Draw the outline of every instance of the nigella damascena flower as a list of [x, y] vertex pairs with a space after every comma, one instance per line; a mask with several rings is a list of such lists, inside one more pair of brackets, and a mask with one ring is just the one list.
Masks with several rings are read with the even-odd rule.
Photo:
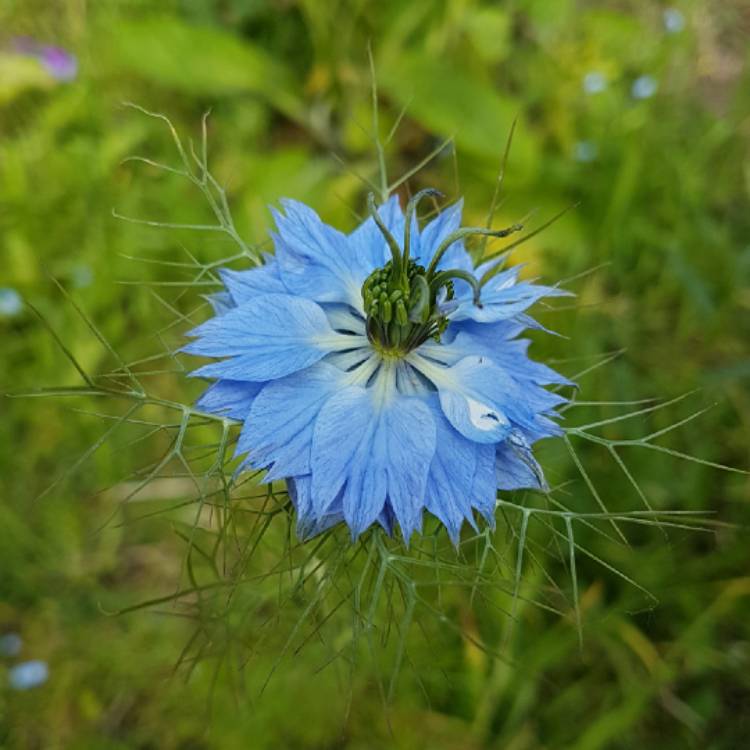
[[524, 311], [541, 297], [565, 294], [560, 290], [518, 280], [518, 268], [502, 270], [488, 263], [475, 269], [462, 238], [488, 230], [460, 229], [461, 202], [452, 205], [420, 229], [416, 216], [418, 201], [434, 191], [423, 191], [411, 200], [404, 215], [395, 196], [377, 209], [370, 198], [371, 216], [348, 236], [325, 224], [312, 209], [296, 201], [282, 200], [283, 213], [276, 212], [275, 254], [261, 267], [243, 271], [222, 270], [225, 290], [212, 298], [215, 316], [189, 333], [196, 340], [184, 348], [187, 353], [223, 359], [198, 369], [194, 375], [216, 380], [198, 401], [198, 409], [243, 421], [237, 452], [245, 457], [241, 469], [266, 469], [265, 481], [286, 480], [296, 510], [300, 536], [311, 536], [343, 520], [355, 537], [377, 522], [390, 534], [397, 523], [406, 541], [421, 527], [425, 509], [438, 517], [456, 543], [464, 520], [474, 525], [474, 510], [493, 523], [497, 489], [544, 488], [545, 480], [531, 449], [536, 440], [559, 434], [555, 410], [565, 400], [542, 386], [570, 382], [552, 370], [527, 358], [528, 341], [517, 337], [526, 328], [537, 325]]

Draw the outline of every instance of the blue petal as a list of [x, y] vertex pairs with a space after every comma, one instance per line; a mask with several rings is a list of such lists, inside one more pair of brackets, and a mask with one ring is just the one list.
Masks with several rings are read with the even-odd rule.
[[[459, 307], [450, 317], [455, 321], [469, 319], [484, 323], [490, 323], [509, 319], [523, 312], [541, 298], [555, 296], [572, 296], [570, 292], [554, 287], [549, 287], [526, 282], [516, 282], [520, 267], [515, 267], [498, 274], [482, 288], [481, 299], [481, 306], [474, 305], [470, 296], [465, 290]], [[477, 269], [478, 276], [481, 269]]]
[[421, 524], [425, 486], [430, 462], [435, 451], [435, 426], [429, 408], [419, 399], [394, 395], [386, 402], [377, 398], [377, 387], [367, 390], [358, 386], [352, 386], [339, 392], [325, 404], [316, 421], [312, 450], [313, 502], [319, 515], [326, 512], [343, 487], [343, 509], [344, 517], [354, 537], [358, 536], [381, 516], [388, 501], [406, 540]]
[[[363, 283], [366, 277], [374, 270], [383, 266], [391, 256], [385, 239], [371, 215], [355, 229], [348, 237], [348, 241], [350, 249], [356, 259], [355, 267], [358, 271]], [[404, 221], [397, 195], [393, 195], [382, 205], [378, 209], [378, 213], [384, 224], [398, 241], [400, 246]]]
[[[441, 361], [451, 361], [448, 357], [453, 357], [455, 361], [470, 354], [485, 356], [501, 367], [516, 380], [520, 382], [529, 381], [536, 384], [553, 384], [574, 385], [574, 383], [545, 365], [535, 362], [528, 357], [527, 351], [531, 342], [527, 339], [507, 340], [504, 335], [504, 328], [494, 330], [500, 324], [475, 324], [476, 328], [470, 333], [464, 330], [460, 331], [452, 342], [442, 347]], [[428, 351], [435, 351], [435, 347], [429, 346]]]
[[183, 348], [186, 353], [212, 357], [233, 357], [228, 360], [207, 365], [195, 371], [192, 375], [255, 382], [279, 378], [309, 366], [320, 360], [330, 351], [337, 337], [347, 338], [333, 332], [323, 310], [311, 301], [289, 295], [271, 294], [257, 297], [219, 317], [208, 320], [188, 334], [199, 339]]
[[232, 309], [235, 305], [234, 301], [229, 293], [225, 291], [204, 296], [211, 306], [215, 315], [222, 315]]
[[504, 439], [513, 427], [507, 414], [510, 399], [517, 394], [518, 387], [505, 372], [485, 358], [478, 356], [467, 356], [449, 368], [430, 363], [417, 356], [409, 361], [437, 387], [443, 411], [450, 422], [462, 435], [478, 443], [495, 443]]
[[507, 440], [497, 447], [495, 469], [496, 482], [499, 489], [510, 490], [529, 488], [544, 490], [548, 489], [542, 469], [533, 455], [532, 449], [525, 437], [519, 431], [514, 431], [509, 436]]
[[343, 302], [357, 307], [361, 306], [361, 286], [370, 269], [366, 268], [357, 254], [352, 252], [347, 237], [337, 230], [323, 223], [313, 210], [301, 203], [290, 200], [282, 200], [286, 215], [273, 211], [279, 234], [273, 235], [281, 278], [284, 284], [291, 292], [319, 302]]
[[333, 526], [343, 521], [343, 514], [341, 510], [341, 498], [337, 498], [329, 512], [320, 519], [312, 514], [311, 490], [311, 479], [310, 474], [292, 478], [287, 481], [288, 492], [297, 513], [297, 535], [302, 541], [307, 540], [324, 532]]
[[471, 495], [473, 504], [489, 524], [494, 528], [497, 492], [497, 488], [495, 468], [495, 445], [480, 445], [477, 455], [477, 465]]
[[208, 388], [196, 402], [196, 408], [205, 412], [229, 417], [238, 420], [244, 420], [248, 415], [255, 398], [263, 387], [262, 383], [227, 380], [219, 380]]
[[268, 482], [289, 476], [310, 474], [310, 456], [315, 419], [323, 404], [341, 384], [345, 374], [340, 370], [325, 363], [317, 363], [308, 369], [266, 384], [253, 403], [238, 442], [237, 454], [249, 453], [249, 463], [255, 468], [273, 467], [264, 478]]
[[472, 520], [472, 493], [477, 464], [477, 456], [479, 445], [468, 440], [455, 430], [442, 413], [439, 401], [432, 397], [429, 402], [436, 428], [436, 449], [430, 466], [425, 493], [427, 509], [441, 521], [446, 528], [452, 541], [457, 545], [463, 520]]
[[252, 300], [261, 295], [272, 293], [287, 294], [289, 290], [283, 285], [279, 272], [278, 264], [272, 256], [267, 256], [265, 265], [254, 268], [240, 271], [224, 268], [219, 270], [219, 275], [236, 306]]
[[[423, 228], [420, 234], [420, 262], [425, 266], [429, 264], [440, 244], [452, 233], [460, 228], [463, 208], [463, 200], [460, 200], [441, 211], [436, 217]], [[471, 272], [473, 268], [471, 257], [465, 249], [463, 242], [459, 240], [451, 244], [438, 264], [438, 269], [457, 269]]]
[[449, 341], [448, 336], [452, 336], [451, 341], [462, 331], [481, 337], [485, 336], [495, 342], [514, 339], [528, 327], [523, 320], [515, 318], [495, 322], [490, 324], [477, 322], [469, 319], [461, 321], [452, 321], [442, 340]]

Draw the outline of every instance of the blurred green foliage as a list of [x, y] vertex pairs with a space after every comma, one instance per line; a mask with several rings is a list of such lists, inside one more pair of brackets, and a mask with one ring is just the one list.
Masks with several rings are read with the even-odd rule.
[[[379, 180], [373, 143], [368, 43], [373, 48], [379, 86], [380, 126], [387, 159], [392, 180], [434, 155], [398, 189], [405, 193], [427, 185], [465, 196], [468, 224], [485, 221], [508, 129], [519, 118], [496, 224], [509, 224], [533, 210], [536, 224], [575, 201], [578, 208], [518, 250], [515, 260], [547, 280], [575, 277], [576, 306], [538, 313], [542, 322], [568, 338], [539, 337], [535, 356], [558, 359], [568, 375], [586, 368], [608, 351], [625, 353], [581, 379], [583, 401], [610, 401], [673, 396], [699, 388], [691, 403], [715, 407], [661, 443], [709, 461], [747, 468], [750, 421], [750, 247], [747, 38], [750, 9], [744, 0], [676, 2], [685, 28], [669, 34], [660, 3], [554, 0], [382, 2], [290, 0], [1, 0], [0, 16], [0, 287], [15, 289], [43, 314], [90, 373], [112, 367], [112, 360], [50, 279], [68, 288], [127, 362], [178, 344], [191, 308], [175, 287], [154, 286], [180, 278], [181, 269], [132, 259], [211, 263], [235, 252], [217, 235], [150, 229], [113, 218], [112, 214], [194, 224], [211, 218], [199, 195], [184, 180], [123, 159], [134, 154], [175, 165], [174, 145], [160, 124], [122, 106], [127, 100], [166, 114], [193, 139], [208, 108], [210, 165], [227, 189], [240, 234], [262, 243], [271, 221], [266, 207], [284, 195], [308, 201], [330, 222], [348, 228], [364, 207], [365, 182]], [[623, 457], [656, 508], [712, 511], [723, 524], [716, 533], [632, 531], [630, 548], [590, 532], [586, 546], [659, 597], [658, 608], [638, 614], [639, 591], [587, 557], [578, 561], [585, 644], [580, 653], [572, 620], [524, 605], [503, 663], [472, 645], [474, 636], [500, 647], [499, 613], [455, 599], [455, 619], [465, 637], [450, 632], [437, 645], [415, 637], [399, 688], [387, 711], [366, 665], [349, 681], [346, 669], [324, 668], [326, 650], [317, 641], [281, 663], [261, 696], [274, 645], [247, 664], [197, 662], [188, 679], [173, 670], [195, 624], [173, 612], [109, 613], [175, 589], [183, 578], [184, 540], [176, 532], [193, 517], [159, 513], [185, 496], [179, 481], [120, 509], [122, 479], [161, 455], [169, 441], [158, 433], [149, 444], [103, 443], [71, 477], [42, 495], [108, 428], [101, 403], [4, 398], [0, 423], [0, 632], [20, 632], [24, 642], [20, 657], [0, 657], [0, 746], [11, 748], [583, 748], [741, 748], [750, 736], [750, 596], [747, 479], [634, 448]], [[41, 322], [28, 310], [0, 315], [2, 390], [76, 383], [78, 378]], [[582, 445], [580, 457], [614, 509], [637, 508], [638, 497], [607, 452]], [[21, 35], [64, 46], [81, 62], [77, 81], [60, 84], [13, 46]], [[570, 507], [588, 511], [596, 506], [559, 446], [544, 453], [552, 484], [565, 483]], [[49, 682], [24, 693], [9, 690], [5, 673], [21, 658], [49, 661]], [[631, 438], [679, 421], [689, 407], [679, 403], [665, 413], [612, 426], [609, 437]], [[197, 388], [176, 367], [154, 376], [158, 390], [178, 402], [194, 398]], [[525, 587], [530, 598], [548, 586], [540, 566], [531, 563]], [[633, 83], [644, 75], [658, 83], [653, 97], [634, 98]], [[544, 567], [552, 580], [568, 581], [565, 563], [550, 557]], [[575, 414], [592, 420], [612, 414], [594, 405]], [[242, 621], [225, 626], [243, 635], [258, 623]], [[279, 631], [292, 626], [293, 613], [280, 616]]]

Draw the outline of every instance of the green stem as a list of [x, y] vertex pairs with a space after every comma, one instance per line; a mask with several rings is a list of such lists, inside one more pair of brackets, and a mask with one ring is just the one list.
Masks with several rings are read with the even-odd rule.
[[373, 193], [368, 193], [368, 208], [372, 217], [388, 244], [391, 252], [393, 263], [393, 271], [397, 276], [401, 274], [402, 263], [401, 250], [393, 236], [385, 225], [377, 210], [375, 203], [375, 198]]
[[447, 236], [439, 246], [432, 259], [426, 271], [427, 278], [430, 279], [434, 274], [441, 259], [450, 246], [456, 242], [470, 236], [475, 235], [497, 237], [506, 237], [513, 233], [522, 229], [522, 225], [516, 224], [504, 229], [496, 230], [474, 227], [467, 227], [459, 229]]
[[435, 275], [430, 283], [430, 290], [432, 295], [436, 295], [438, 290], [450, 280], [454, 278], [460, 279], [466, 282], [471, 286], [474, 293], [473, 298], [474, 305], [481, 307], [480, 300], [481, 287], [479, 281], [471, 273], [455, 269], [441, 271]]
[[410, 242], [411, 228], [413, 217], [421, 200], [427, 197], [443, 197], [443, 193], [438, 190], [432, 188], [428, 188], [420, 191], [413, 196], [408, 203], [405, 214], [404, 249], [404, 257], [407, 258], [410, 256]]

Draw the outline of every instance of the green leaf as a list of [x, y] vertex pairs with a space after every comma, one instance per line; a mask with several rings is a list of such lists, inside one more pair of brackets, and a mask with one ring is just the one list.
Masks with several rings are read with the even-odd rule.
[[117, 69], [128, 71], [160, 85], [195, 95], [229, 95], [243, 93], [255, 93], [264, 97], [267, 101], [288, 114], [299, 113], [299, 104], [294, 89], [292, 76], [284, 66], [260, 48], [234, 35], [214, 27], [187, 24], [177, 19], [157, 18], [121, 22], [102, 36], [102, 50]]
[[[382, 90], [408, 108], [408, 115], [422, 123], [427, 129], [440, 136], [453, 136], [461, 152], [491, 159], [491, 168], [495, 170], [503, 151], [508, 132], [514, 119], [520, 115], [521, 104], [500, 93], [489, 81], [477, 77], [468, 70], [447, 62], [429, 58], [423, 54], [405, 54], [383, 61], [379, 74]], [[523, 163], [526, 170], [535, 157], [536, 149], [528, 126], [519, 121], [514, 139], [512, 161]]]
[[51, 88], [55, 85], [55, 81], [39, 62], [35, 59], [19, 55], [0, 52], [0, 105], [9, 102], [18, 95], [30, 89], [38, 89]]

